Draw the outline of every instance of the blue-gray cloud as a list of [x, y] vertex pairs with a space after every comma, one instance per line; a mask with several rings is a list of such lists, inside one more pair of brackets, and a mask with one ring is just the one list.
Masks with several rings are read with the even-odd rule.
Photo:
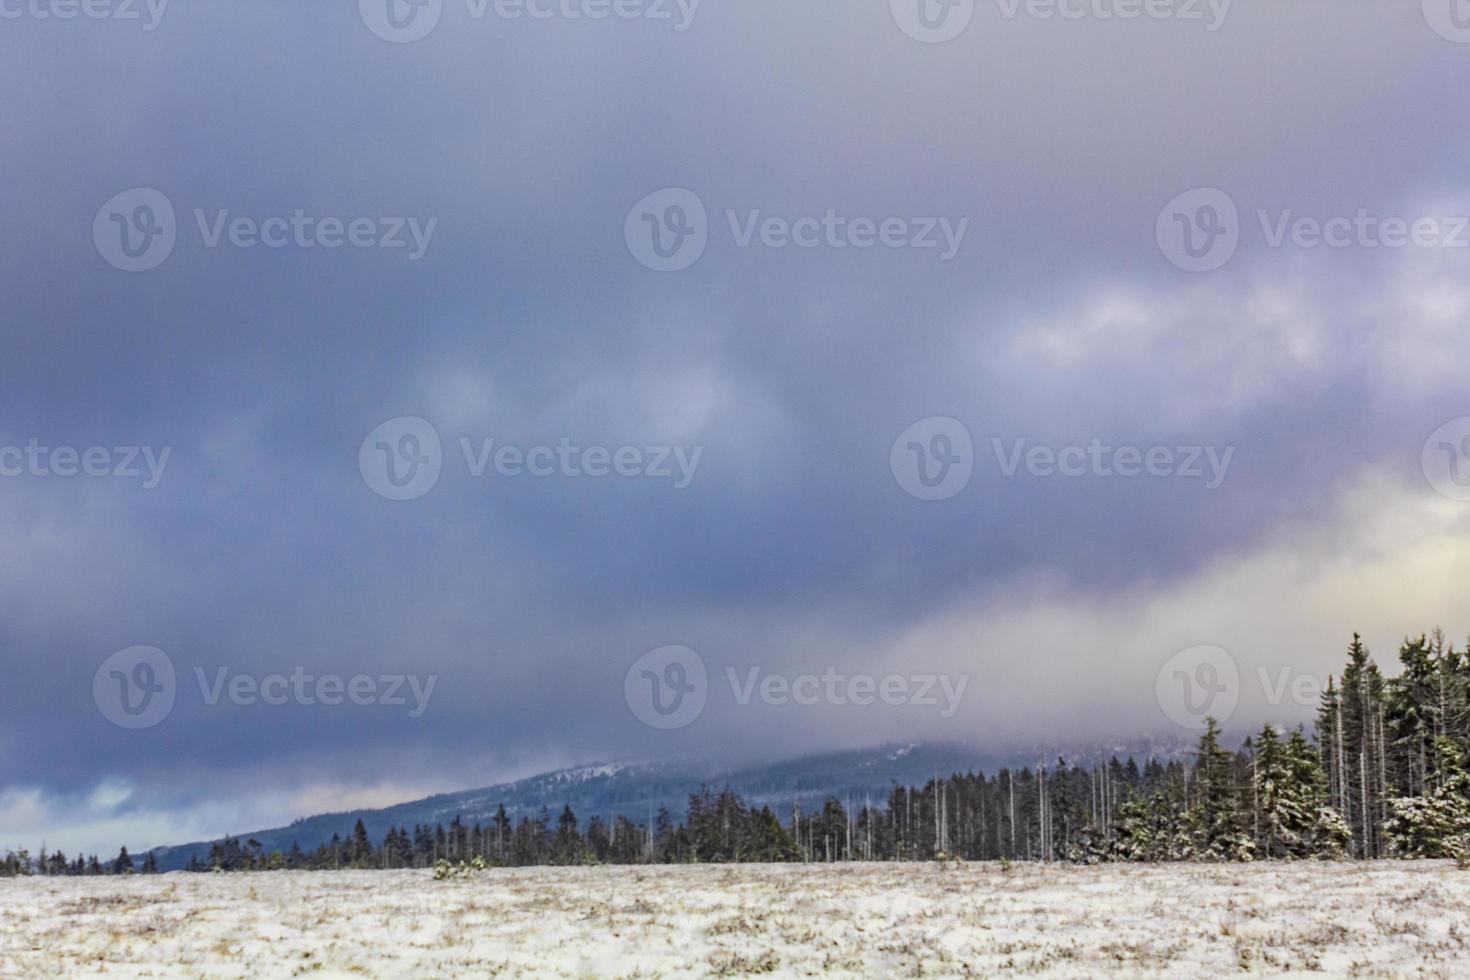
[[[1432, 215], [1462, 203], [1470, 48], [1436, 36], [1416, 9], [1237, 3], [1217, 32], [1190, 23], [1008, 20], [990, 3], [958, 40], [929, 46], [902, 34], [884, 3], [703, 2], [686, 32], [660, 21], [476, 20], [452, 1], [432, 35], [404, 46], [374, 37], [350, 3], [176, 3], [151, 32], [121, 21], [0, 20], [0, 80], [11, 95], [1, 153], [0, 446], [170, 447], [162, 481], [21, 476], [0, 479], [0, 786], [82, 796], [119, 777], [145, 788], [121, 806], [185, 807], [275, 780], [284, 787], [482, 780], [537, 764], [627, 753], [758, 753], [909, 733], [1035, 740], [1077, 715], [1066, 699], [1012, 692], [1028, 709], [997, 731], [965, 718], [943, 726], [885, 714], [856, 729], [839, 719], [771, 726], [718, 707], [674, 741], [652, 738], [623, 704], [623, 672], [644, 650], [681, 642], [715, 665], [760, 663], [797, 669], [882, 662], [913, 636], [1044, 582], [1089, 610], [1166, 595], [1339, 516], [1338, 499], [1376, 467], [1419, 494], [1422, 439], [1469, 408], [1449, 363], [1464, 357], [1465, 259], [1453, 249], [1271, 249], [1255, 213]], [[437, 675], [430, 709], [208, 706], [196, 695], [195, 668], [268, 675], [300, 666], [318, 673]], [[1228, 479], [1210, 491], [1194, 480], [1004, 477], [991, 444], [1234, 447]], [[691, 486], [654, 479], [473, 477], [459, 439], [515, 444], [702, 448]], [[730, 218], [825, 216], [969, 219], [961, 249], [947, 262], [935, 250], [741, 247]], [[211, 247], [199, 222], [294, 215], [438, 220], [426, 249]], [[114, 728], [93, 705], [92, 674], [107, 655], [139, 643], [167, 650], [187, 691], [165, 724], [139, 733]], [[1223, 270], [1191, 275], [1166, 262], [1153, 235], [1164, 202], [1200, 185], [1226, 189], [1241, 210], [1242, 246]], [[629, 207], [666, 186], [693, 189], [710, 213], [710, 244], [692, 269], [664, 275], [640, 266], [622, 239]], [[927, 503], [905, 493], [888, 467], [897, 434], [931, 415], [959, 418], [976, 440], [975, 477], [953, 499]], [[362, 481], [357, 451], [374, 427], [401, 415], [428, 419], [444, 440], [444, 474], [421, 500], [385, 501]], [[92, 241], [93, 217], [115, 193], [156, 187], [178, 211], [178, 244], [156, 270], [115, 270]], [[998, 672], [1025, 650], [987, 649], [973, 669]], [[1319, 636], [1353, 629], [1323, 616]]]

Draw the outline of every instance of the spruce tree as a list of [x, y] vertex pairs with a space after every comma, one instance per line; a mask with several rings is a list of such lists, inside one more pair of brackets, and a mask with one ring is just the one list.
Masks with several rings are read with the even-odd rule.
[[551, 863], [559, 865], [575, 865], [584, 863], [584, 846], [578, 830], [578, 820], [570, 806], [566, 804], [559, 818], [557, 829], [551, 851]]
[[1453, 858], [1459, 860], [1470, 860], [1470, 778], [1465, 773], [1459, 749], [1449, 737], [1436, 741], [1436, 769], [1439, 775], [1438, 784], [1425, 796], [1400, 797], [1389, 801], [1391, 815], [1384, 827], [1389, 853], [1405, 858]]
[[1250, 860], [1253, 844], [1242, 826], [1240, 805], [1234, 779], [1234, 756], [1219, 745], [1219, 725], [1212, 716], [1206, 719], [1206, 729], [1200, 738], [1194, 774], [1196, 787], [1195, 799], [1190, 811], [1190, 824], [1194, 841], [1194, 855], [1203, 860], [1228, 861]]
[[1381, 825], [1385, 812], [1384, 774], [1386, 767], [1384, 721], [1384, 681], [1359, 635], [1355, 634], [1349, 649], [1349, 663], [1342, 675], [1340, 697], [1341, 776], [1344, 784], [1343, 814], [1354, 834], [1353, 852], [1357, 857], [1370, 858], [1381, 855]]

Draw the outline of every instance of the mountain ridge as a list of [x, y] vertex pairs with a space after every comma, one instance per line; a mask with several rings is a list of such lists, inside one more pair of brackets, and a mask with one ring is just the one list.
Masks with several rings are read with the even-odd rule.
[[[884, 803], [892, 785], [923, 785], [936, 776], [1034, 766], [1039, 760], [1051, 765], [1059, 756], [1082, 763], [1102, 757], [1173, 758], [1187, 748], [1183, 742], [1135, 741], [1082, 751], [1053, 748], [986, 752], [962, 743], [890, 743], [863, 749], [827, 751], [758, 764], [729, 767], [681, 760], [599, 762], [560, 769], [486, 787], [437, 794], [384, 807], [354, 809], [301, 817], [284, 826], [230, 836], [259, 842], [265, 851], [288, 851], [295, 844], [310, 852], [336, 834], [345, 838], [360, 818], [372, 839], [379, 842], [391, 827], [447, 824], [457, 816], [465, 823], [488, 822], [503, 803], [512, 821], [546, 810], [553, 817], [568, 805], [584, 821], [595, 814], [609, 820], [622, 816], [637, 824], [647, 824], [662, 806], [677, 820], [685, 817], [688, 796], [704, 786], [719, 789], [729, 786], [752, 806], [769, 806], [786, 822], [797, 805], [810, 809], [832, 796], [858, 806], [863, 802]], [[181, 870], [193, 859], [208, 861], [211, 839], [152, 849], [162, 870]]]

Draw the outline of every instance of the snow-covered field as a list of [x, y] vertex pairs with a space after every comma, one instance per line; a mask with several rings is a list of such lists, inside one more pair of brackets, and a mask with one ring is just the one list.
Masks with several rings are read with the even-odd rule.
[[444, 976], [689, 976], [754, 974], [875, 976], [1199, 977], [1236, 974], [1470, 977], [1470, 873], [1444, 863], [1240, 865], [1236, 866], [1092, 867], [891, 865], [550, 869], [487, 872], [468, 880], [436, 882], [428, 872], [296, 873], [0, 880], [0, 977], [103, 975], [111, 977]]

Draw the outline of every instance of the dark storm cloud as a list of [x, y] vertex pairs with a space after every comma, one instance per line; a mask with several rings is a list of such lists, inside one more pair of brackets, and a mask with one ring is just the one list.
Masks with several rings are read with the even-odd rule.
[[[896, 29], [884, 3], [703, 3], [687, 32], [659, 22], [473, 21], [453, 2], [433, 35], [407, 46], [374, 38], [350, 3], [173, 3], [151, 33], [118, 22], [0, 21], [0, 79], [11, 94], [0, 149], [3, 195], [0, 444], [172, 447], [158, 488], [121, 480], [0, 479], [0, 659], [8, 678], [0, 724], [0, 784], [79, 792], [123, 771], [170, 804], [240, 789], [266, 768], [296, 783], [364, 780], [401, 765], [486, 777], [535, 760], [659, 750], [623, 705], [622, 673], [642, 651], [676, 641], [708, 651], [712, 662], [837, 663], [944, 612], [1041, 578], [1088, 597], [1167, 588], [1211, 562], [1256, 546], [1367, 462], [1417, 467], [1418, 438], [1457, 412], [1439, 380], [1410, 393], [1379, 379], [1403, 258], [1359, 252], [1289, 261], [1250, 240], [1230, 266], [1201, 280], [1168, 265], [1152, 235], [1163, 202], [1190, 186], [1225, 186], [1240, 204], [1319, 214], [1423, 206], [1463, 186], [1465, 50], [1431, 33], [1416, 12], [1238, 4], [1218, 33], [1174, 23], [1008, 23], [983, 6], [969, 34], [947, 45], [916, 44]], [[426, 714], [201, 704], [192, 671], [287, 672], [299, 665], [318, 672], [437, 674], [440, 685]], [[1230, 478], [1216, 491], [1183, 481], [1002, 479], [990, 442], [1236, 447]], [[472, 478], [459, 438], [515, 444], [703, 447], [695, 481]], [[726, 213], [969, 219], [961, 251], [739, 248]], [[207, 247], [196, 217], [290, 217], [297, 208], [316, 217], [437, 219], [425, 250]], [[165, 726], [136, 734], [112, 727], [93, 706], [91, 676], [104, 657], [137, 643], [166, 649], [189, 691]], [[939, 414], [963, 420], [976, 440], [976, 476], [963, 494], [933, 505], [904, 494], [888, 468], [891, 443], [912, 422]], [[690, 187], [709, 209], [712, 241], [696, 266], [667, 276], [640, 267], [622, 241], [628, 208], [659, 187]], [[402, 415], [428, 418], [444, 439], [445, 471], [431, 495], [399, 504], [374, 495], [357, 472], [358, 445], [377, 424]], [[93, 215], [114, 193], [157, 187], [177, 208], [179, 244], [161, 268], [131, 275], [111, 268], [91, 241]], [[717, 712], [679, 750], [789, 750], [784, 735]], [[1039, 705], [1021, 739], [1038, 737], [1052, 716]]]

